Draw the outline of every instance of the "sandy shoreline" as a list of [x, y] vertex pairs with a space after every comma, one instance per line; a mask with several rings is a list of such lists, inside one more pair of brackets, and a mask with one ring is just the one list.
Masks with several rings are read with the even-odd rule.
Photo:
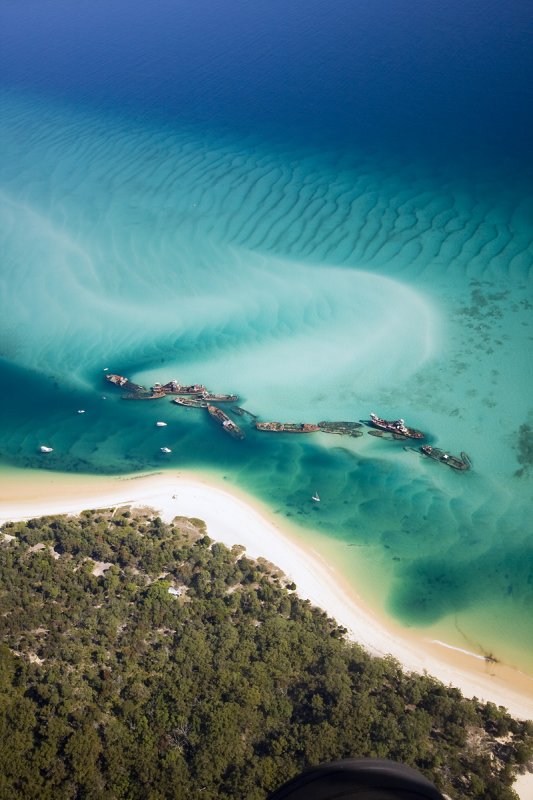
[[533, 678], [505, 664], [488, 664], [482, 658], [450, 646], [444, 642], [428, 641], [378, 617], [363, 605], [352, 586], [314, 550], [281, 529], [269, 511], [244, 494], [196, 475], [169, 471], [150, 475], [117, 478], [58, 474], [38, 471], [11, 470], [0, 473], [0, 522], [24, 519], [47, 514], [78, 513], [83, 509], [132, 504], [155, 508], [167, 522], [178, 515], [202, 518], [211, 537], [228, 545], [243, 544], [250, 557], [264, 557], [282, 569], [297, 585], [299, 594], [324, 610], [348, 630], [350, 637], [376, 655], [392, 654], [407, 670], [427, 673], [460, 688], [465, 696], [478, 698], [506, 706], [515, 717], [533, 719]]

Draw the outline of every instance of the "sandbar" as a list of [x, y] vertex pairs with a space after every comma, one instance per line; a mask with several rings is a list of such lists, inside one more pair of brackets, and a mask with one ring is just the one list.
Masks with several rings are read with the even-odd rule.
[[269, 509], [241, 491], [209, 475], [171, 470], [152, 474], [116, 477], [86, 476], [28, 470], [0, 470], [0, 522], [21, 520], [44, 515], [75, 514], [87, 509], [132, 505], [155, 509], [166, 522], [178, 515], [204, 519], [210, 537], [229, 546], [241, 544], [252, 558], [263, 557], [277, 566], [296, 584], [298, 594], [326, 612], [348, 631], [348, 636], [377, 656], [391, 655], [407, 670], [432, 675], [446, 684], [459, 688], [466, 697], [475, 697], [504, 706], [519, 719], [533, 719], [533, 677], [503, 663], [490, 663], [481, 657], [436, 641], [429, 641], [378, 615], [366, 606], [353, 587], [315, 548], [305, 544], [301, 531], [297, 535], [284, 521], [282, 526]]

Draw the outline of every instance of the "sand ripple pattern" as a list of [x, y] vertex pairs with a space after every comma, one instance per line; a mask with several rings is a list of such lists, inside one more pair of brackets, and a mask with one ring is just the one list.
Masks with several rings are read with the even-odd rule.
[[[182, 130], [151, 129], [128, 121], [89, 117], [60, 107], [35, 110], [9, 97], [4, 100], [4, 148], [3, 189], [20, 201], [38, 205], [54, 225], [74, 224], [85, 237], [97, 231], [107, 244], [127, 226], [131, 252], [122, 253], [123, 261], [134, 253], [136, 228], [141, 227], [145, 248], [147, 228], [151, 232], [149, 252], [155, 262], [169, 248], [199, 234], [213, 241], [288, 258], [380, 270], [413, 278], [430, 269], [488, 279], [507, 274], [523, 278], [530, 274], [533, 261], [530, 227], [533, 205], [526, 181], [506, 188], [494, 173], [491, 184], [469, 183], [458, 177], [415, 163], [394, 163], [389, 155], [336, 155], [249, 139], [238, 139], [190, 128]], [[83, 205], [83, 220], [74, 214]], [[121, 249], [128, 243], [120, 239]]]
[[[273, 345], [276, 359], [286, 360], [291, 337], [298, 335], [302, 348], [310, 348], [325, 361], [325, 337], [346, 343], [354, 338], [358, 322], [375, 340], [408, 341], [411, 358], [404, 361], [404, 370], [411, 371], [428, 353], [432, 324], [424, 304], [411, 289], [359, 267], [355, 275], [330, 268], [344, 261], [330, 241], [340, 224], [348, 224], [348, 208], [357, 189], [345, 187], [343, 202], [305, 160], [300, 164], [292, 154], [263, 152], [256, 143], [199, 138], [198, 131], [163, 132], [75, 115], [63, 109], [34, 108], [6, 101], [4, 142], [7, 153], [2, 170], [0, 208], [3, 231], [2, 281], [6, 295], [16, 286], [16, 297], [3, 321], [2, 356], [31, 367], [58, 372], [57, 355], [61, 354], [61, 373], [95, 367], [106, 352], [144, 364], [154, 360], [156, 355], [179, 351], [181, 361], [240, 348]], [[413, 310], [403, 320], [382, 308], [390, 294]], [[321, 216], [330, 220], [320, 235]], [[374, 326], [367, 309], [374, 307]], [[351, 244], [353, 262], [358, 258]]]

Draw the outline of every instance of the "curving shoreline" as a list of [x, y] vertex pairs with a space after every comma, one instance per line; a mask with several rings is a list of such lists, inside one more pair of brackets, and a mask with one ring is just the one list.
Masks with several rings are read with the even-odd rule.
[[116, 478], [59, 474], [38, 471], [11, 470], [0, 473], [0, 522], [21, 520], [37, 516], [66, 513], [75, 515], [84, 509], [122, 505], [134, 505], [155, 509], [167, 522], [179, 515], [204, 519], [210, 537], [227, 545], [242, 544], [251, 558], [264, 557], [280, 568], [296, 583], [298, 594], [322, 608], [348, 630], [348, 635], [375, 655], [393, 655], [407, 671], [426, 672], [444, 682], [459, 687], [465, 696], [478, 698], [505, 706], [516, 717], [533, 719], [533, 678], [507, 665], [488, 663], [477, 654], [464, 651], [437, 640], [429, 641], [379, 617], [364, 605], [353, 588], [312, 546], [305, 546], [300, 537], [292, 536], [288, 525], [281, 528], [269, 510], [245, 494], [209, 476], [173, 471]]

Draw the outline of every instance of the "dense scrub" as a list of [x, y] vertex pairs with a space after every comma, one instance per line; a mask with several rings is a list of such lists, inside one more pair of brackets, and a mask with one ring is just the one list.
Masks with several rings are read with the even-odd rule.
[[238, 546], [231, 550], [210, 541], [198, 520], [177, 520], [169, 526], [153, 515], [85, 511], [79, 518], [51, 517], [3, 527], [7, 536], [0, 548], [2, 582], [0, 594], [0, 797], [48, 800], [63, 798], [214, 800], [229, 798], [258, 800], [306, 765], [342, 757], [371, 755], [391, 758], [418, 767], [454, 798], [504, 799], [516, 797], [510, 787], [516, 768], [531, 759], [533, 740], [532, 724], [517, 722], [497, 706], [464, 700], [458, 690], [447, 688], [431, 678], [403, 674], [395, 660], [374, 658], [343, 638], [344, 631], [323, 613], [297, 597], [271, 565], [249, 561]]

